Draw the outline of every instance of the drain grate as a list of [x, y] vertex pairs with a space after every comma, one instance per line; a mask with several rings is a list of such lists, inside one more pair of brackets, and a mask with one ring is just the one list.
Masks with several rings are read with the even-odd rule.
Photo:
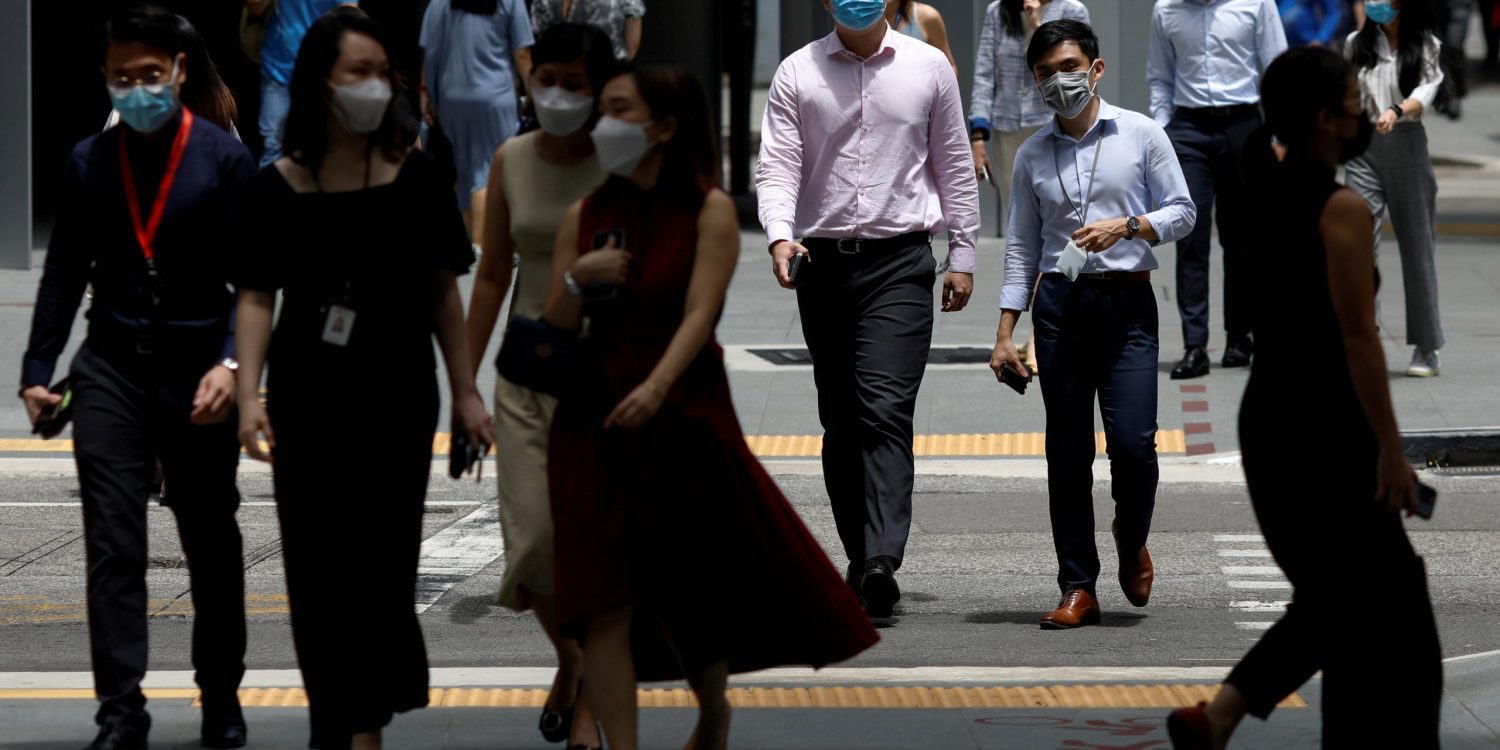
[[[992, 350], [980, 347], [949, 346], [931, 348], [928, 360], [928, 365], [986, 365], [990, 362]], [[813, 364], [809, 351], [805, 348], [751, 348], [748, 352], [774, 365], [781, 366], [809, 366]]]

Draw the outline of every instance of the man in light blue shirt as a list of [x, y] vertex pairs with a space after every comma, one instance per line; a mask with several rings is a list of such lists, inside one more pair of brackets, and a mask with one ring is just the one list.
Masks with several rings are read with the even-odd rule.
[[1146, 543], [1153, 514], [1158, 475], [1156, 451], [1158, 316], [1150, 275], [1158, 266], [1152, 247], [1184, 238], [1193, 228], [1197, 213], [1173, 147], [1162, 128], [1146, 116], [1111, 106], [1093, 92], [1105, 69], [1093, 31], [1079, 21], [1061, 20], [1039, 26], [1028, 47], [1027, 62], [1055, 119], [1023, 144], [1017, 155], [1001, 302], [1002, 314], [991, 366], [999, 379], [1004, 369], [1027, 375], [1011, 336], [1022, 312], [1028, 308], [1036, 272], [1043, 272], [1036, 294], [1034, 328], [1046, 420], [1049, 501], [1062, 595], [1060, 605], [1041, 620], [1043, 629], [1063, 629], [1098, 623], [1101, 614], [1094, 585], [1101, 569], [1094, 537], [1092, 466], [1096, 454], [1093, 402], [1098, 399], [1107, 441], [1116, 511], [1112, 527], [1120, 560], [1120, 584], [1131, 604], [1145, 606], [1155, 575]]
[[1246, 265], [1254, 227], [1238, 166], [1245, 141], [1261, 122], [1258, 105], [1261, 73], [1288, 46], [1275, 0], [1158, 0], [1153, 10], [1148, 61], [1152, 116], [1170, 135], [1198, 210], [1197, 228], [1177, 246], [1176, 291], [1187, 352], [1171, 373], [1174, 380], [1208, 375], [1210, 221], [1217, 197], [1219, 240], [1224, 249], [1224, 319], [1228, 339], [1222, 363], [1226, 367], [1248, 366], [1254, 351], [1250, 319], [1252, 302]]
[[281, 141], [286, 118], [290, 108], [288, 86], [302, 40], [313, 23], [339, 5], [358, 5], [355, 0], [275, 0], [245, 0], [252, 15], [272, 14], [261, 51], [261, 69], [262, 77], [260, 110], [258, 128], [264, 143], [260, 167], [272, 164], [282, 156]]

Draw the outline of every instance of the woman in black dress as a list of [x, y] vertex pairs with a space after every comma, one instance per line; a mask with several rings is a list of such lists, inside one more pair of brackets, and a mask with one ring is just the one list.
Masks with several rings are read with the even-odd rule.
[[[396, 712], [426, 706], [428, 699], [427, 661], [414, 603], [423, 510], [439, 404], [432, 339], [436, 333], [454, 396], [453, 427], [483, 446], [493, 442], [488, 419], [471, 374], [456, 274], [466, 272], [474, 258], [459, 215], [430, 160], [405, 148], [408, 138], [390, 112], [396, 85], [376, 29], [359, 10], [338, 9], [316, 23], [305, 37], [293, 76], [284, 157], [255, 177], [242, 202], [238, 354], [246, 374], [239, 389], [240, 439], [252, 457], [274, 462], [277, 506], [281, 525], [295, 645], [310, 704], [313, 749], [379, 748], [381, 730]], [[256, 392], [269, 347], [268, 408], [261, 405]], [[276, 291], [285, 297], [274, 337], [271, 328]]]
[[[1336, 166], [1358, 156], [1370, 143], [1372, 123], [1362, 110], [1360, 90], [1350, 65], [1328, 49], [1306, 48], [1282, 54], [1266, 71], [1261, 95], [1267, 124], [1247, 148], [1245, 170], [1262, 215], [1276, 219], [1276, 243], [1254, 267], [1256, 288], [1276, 291], [1256, 309], [1257, 352], [1240, 414], [1240, 441], [1248, 490], [1268, 548], [1295, 589], [1286, 613], [1234, 669], [1212, 704], [1173, 712], [1168, 727], [1175, 748], [1223, 748], [1246, 713], [1260, 718], [1321, 670], [1324, 747], [1436, 748], [1442, 675], [1440, 650], [1422, 560], [1411, 548], [1399, 512], [1416, 510], [1414, 471], [1406, 460], [1388, 389], [1388, 373], [1373, 311], [1377, 284], [1369, 209], [1356, 193], [1335, 183]], [[1309, 470], [1289, 472], [1283, 436], [1288, 415], [1322, 426], [1321, 455]], [[1281, 161], [1273, 153], [1272, 134], [1280, 143]]]

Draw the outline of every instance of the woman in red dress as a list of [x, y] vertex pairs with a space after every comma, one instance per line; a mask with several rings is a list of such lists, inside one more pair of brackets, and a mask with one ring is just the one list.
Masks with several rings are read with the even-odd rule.
[[556, 529], [557, 622], [585, 638], [585, 680], [612, 749], [636, 749], [635, 682], [687, 678], [698, 696], [701, 716], [689, 747], [704, 750], [727, 747], [730, 709], [724, 696], [728, 674], [786, 665], [822, 666], [850, 658], [879, 640], [854, 595], [745, 443], [731, 400], [722, 354], [713, 334], [739, 254], [738, 220], [732, 200], [717, 188], [717, 161], [704, 94], [693, 79], [672, 67], [640, 67], [615, 76], [601, 92], [602, 119], [593, 134], [602, 166], [614, 175], [598, 192], [570, 209], [559, 232], [545, 319], [561, 329], [580, 330], [587, 319], [576, 388], [560, 400], [549, 447], [549, 476]]

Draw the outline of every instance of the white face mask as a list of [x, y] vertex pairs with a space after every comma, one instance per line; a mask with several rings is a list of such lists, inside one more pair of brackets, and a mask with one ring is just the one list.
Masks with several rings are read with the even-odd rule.
[[594, 111], [594, 98], [568, 91], [559, 87], [536, 88], [533, 95], [533, 103], [542, 131], [555, 136], [565, 136], [576, 132], [585, 125]]
[[333, 112], [346, 129], [352, 133], [363, 134], [374, 132], [381, 126], [392, 99], [391, 85], [384, 79], [376, 77], [366, 79], [356, 83], [333, 87]]
[[617, 176], [630, 177], [653, 146], [645, 130], [652, 123], [633, 123], [605, 115], [591, 132], [600, 166], [608, 172]]

